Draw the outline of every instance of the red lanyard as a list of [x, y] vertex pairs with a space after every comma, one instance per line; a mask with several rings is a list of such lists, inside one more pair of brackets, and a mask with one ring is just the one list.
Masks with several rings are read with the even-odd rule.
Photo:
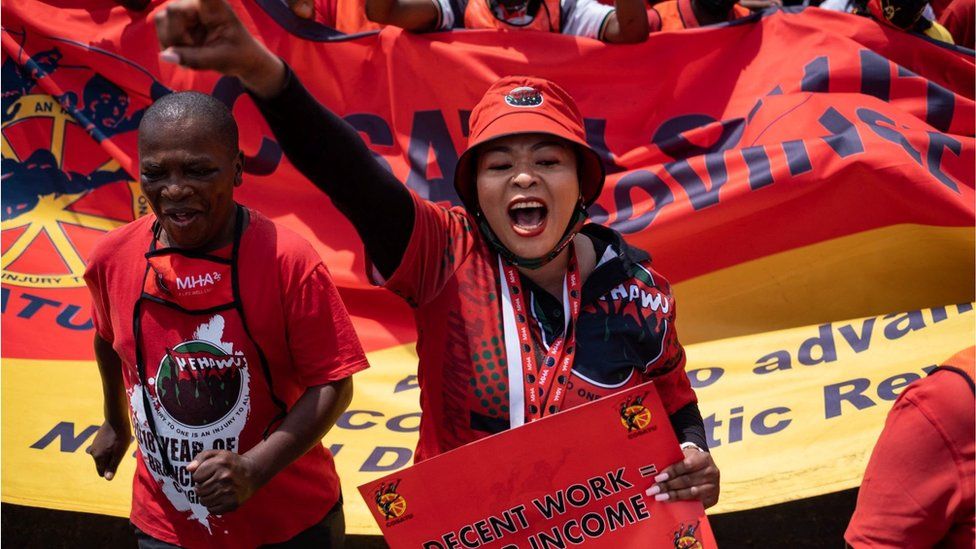
[[507, 283], [514, 312], [515, 324], [524, 376], [525, 422], [530, 422], [558, 412], [564, 399], [572, 368], [575, 349], [575, 323], [579, 315], [581, 299], [581, 278], [574, 248], [571, 243], [569, 247], [569, 263], [566, 274], [563, 300], [569, 304], [569, 313], [564, 334], [551, 343], [541, 365], [536, 364], [531, 332], [528, 322], [529, 315], [518, 271], [513, 265], [502, 262], [503, 275]]

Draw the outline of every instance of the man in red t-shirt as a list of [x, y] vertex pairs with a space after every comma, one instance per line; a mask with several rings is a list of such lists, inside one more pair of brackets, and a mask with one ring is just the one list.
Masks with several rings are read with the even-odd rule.
[[648, 23], [650, 32], [672, 31], [696, 28], [703, 26], [733, 21], [747, 16], [751, 14], [750, 10], [734, 1], [726, 0], [668, 0], [654, 5], [647, 10]]
[[595, 39], [610, 43], [637, 43], [646, 41], [648, 32], [645, 19], [641, 16], [644, 9], [643, 0], [611, 0], [606, 4], [593, 0], [365, 0], [365, 12], [370, 21], [386, 25], [392, 25], [416, 32], [446, 31], [454, 29], [492, 29], [517, 32], [531, 31], [567, 34]]
[[952, 357], [928, 376], [909, 385], [894, 404], [870, 460], [861, 486], [855, 511], [845, 535], [846, 541], [855, 548], [883, 547], [912, 548], [946, 547], [971, 549], [976, 541], [976, 480], [976, 410], [973, 376], [976, 347], [971, 347]]
[[228, 109], [215, 98], [192, 91], [164, 96], [146, 111], [139, 129], [141, 187], [154, 212], [108, 234], [92, 252], [85, 279], [92, 294], [96, 357], [103, 382], [106, 418], [89, 450], [99, 474], [110, 481], [130, 443], [130, 424], [134, 424], [139, 451], [131, 517], [141, 547], [252, 547], [271, 543], [327, 547], [341, 544], [344, 528], [339, 483], [331, 455], [319, 442], [351, 400], [353, 373], [369, 366], [326, 267], [308, 242], [254, 211], [234, 203], [233, 191], [242, 181], [243, 157], [238, 147], [237, 127]]

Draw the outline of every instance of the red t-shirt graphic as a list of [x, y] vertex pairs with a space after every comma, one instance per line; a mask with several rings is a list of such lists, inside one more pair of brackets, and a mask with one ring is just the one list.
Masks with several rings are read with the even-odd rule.
[[[85, 277], [93, 298], [93, 318], [98, 335], [110, 342], [123, 361], [123, 373], [140, 449], [134, 485], [131, 520], [137, 527], [161, 541], [188, 547], [248, 547], [285, 541], [321, 520], [339, 498], [339, 485], [332, 457], [320, 444], [284, 469], [234, 512], [214, 517], [197, 500], [185, 466], [202, 450], [225, 449], [243, 453], [260, 441], [265, 430], [280, 411], [271, 398], [268, 379], [254, 344], [246, 335], [237, 314], [229, 310], [189, 316], [154, 303], [143, 307], [140, 338], [156, 432], [155, 438], [147, 426], [141, 386], [136, 370], [133, 310], [142, 290], [154, 216], [149, 215], [107, 234], [93, 251]], [[238, 263], [240, 290], [246, 321], [255, 342], [265, 354], [274, 394], [289, 408], [308, 388], [348, 377], [368, 365], [345, 308], [324, 264], [308, 242], [250, 209], [250, 220], [242, 234]], [[231, 285], [230, 278], [217, 270], [179, 279], [172, 290], [191, 294], [197, 287]], [[163, 452], [177, 478], [165, 476], [161, 463]], [[213, 254], [230, 258], [231, 246]]]

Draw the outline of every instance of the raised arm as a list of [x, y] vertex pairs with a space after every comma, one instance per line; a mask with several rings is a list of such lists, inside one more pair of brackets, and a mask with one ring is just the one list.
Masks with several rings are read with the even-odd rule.
[[307, 178], [330, 197], [338, 208], [352, 223], [361, 237], [373, 263], [384, 277], [390, 277], [400, 264], [413, 228], [414, 214], [412, 199], [407, 189], [375, 160], [355, 129], [315, 100], [283, 62], [250, 34], [224, 0], [176, 0], [156, 15], [157, 32], [162, 49], [161, 59], [195, 69], [208, 69], [239, 78], [255, 100], [287, 157]]
[[608, 18], [602, 37], [604, 41], [612, 43], [638, 43], [643, 42], [647, 39], [649, 32], [646, 10], [645, 0], [614, 0], [615, 11]]
[[366, 15], [369, 20], [378, 23], [396, 26], [411, 31], [419, 32], [435, 30], [440, 16], [439, 11], [433, 0], [366, 0], [365, 9]]

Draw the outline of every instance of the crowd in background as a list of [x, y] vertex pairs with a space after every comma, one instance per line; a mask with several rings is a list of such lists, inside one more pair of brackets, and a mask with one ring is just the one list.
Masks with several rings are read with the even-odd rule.
[[[310, 20], [348, 34], [367, 32], [391, 25], [417, 32], [443, 31], [462, 28], [493, 28], [521, 31], [555, 32], [588, 37], [612, 43], [644, 42], [650, 33], [681, 30], [733, 21], [774, 6], [807, 6], [856, 14], [873, 19], [891, 28], [923, 34], [934, 39], [970, 48], [976, 47], [976, 0], [791, 0], [620, 0], [282, 0], [298, 18]], [[150, 0], [115, 0], [129, 9], [142, 10], [148, 7]]]
[[[938, 40], [973, 48], [976, 31], [976, 2], [971, 0], [787, 0], [609, 0], [289, 0], [284, 0], [298, 17], [311, 19], [349, 34], [376, 30], [385, 25], [392, 25], [419, 32], [469, 28], [506, 28], [510, 30], [531, 30], [588, 36], [610, 42], [642, 42], [650, 33], [686, 29], [732, 21], [773, 6], [787, 5], [810, 6], [862, 15], [898, 29], [921, 33]], [[646, 28], [643, 18], [624, 16], [636, 12], [646, 13]]]

